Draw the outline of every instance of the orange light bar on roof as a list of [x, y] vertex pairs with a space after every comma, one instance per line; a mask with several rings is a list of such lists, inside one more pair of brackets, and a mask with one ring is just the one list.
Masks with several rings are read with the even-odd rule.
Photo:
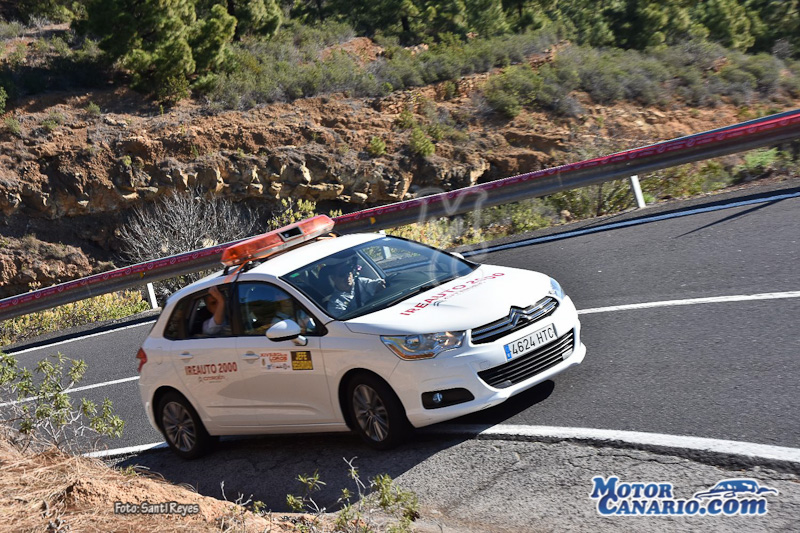
[[324, 214], [313, 217], [243, 241], [224, 250], [221, 260], [224, 265], [229, 266], [240, 265], [252, 260], [265, 258], [282, 251], [330, 232], [334, 226], [334, 221]]

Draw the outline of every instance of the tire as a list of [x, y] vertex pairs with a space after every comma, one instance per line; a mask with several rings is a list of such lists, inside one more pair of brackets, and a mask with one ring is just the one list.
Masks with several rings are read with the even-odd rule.
[[404, 441], [410, 432], [411, 426], [407, 419], [401, 402], [389, 385], [376, 376], [369, 374], [358, 374], [349, 380], [346, 391], [346, 405], [354, 430], [367, 445], [375, 449], [386, 450], [395, 447]]
[[197, 459], [209, 451], [213, 440], [206, 430], [199, 416], [188, 400], [180, 394], [173, 391], [164, 395], [159, 402], [157, 413], [160, 428], [170, 449], [177, 455], [184, 459]]

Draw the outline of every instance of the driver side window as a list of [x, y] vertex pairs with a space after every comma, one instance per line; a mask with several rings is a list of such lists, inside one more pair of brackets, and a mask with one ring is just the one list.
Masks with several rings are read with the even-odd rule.
[[292, 320], [300, 326], [302, 335], [318, 335], [320, 330], [314, 318], [290, 295], [282, 289], [266, 283], [241, 283], [238, 287], [238, 306], [240, 314], [242, 327], [242, 335], [249, 336], [264, 336], [271, 326], [283, 320]]

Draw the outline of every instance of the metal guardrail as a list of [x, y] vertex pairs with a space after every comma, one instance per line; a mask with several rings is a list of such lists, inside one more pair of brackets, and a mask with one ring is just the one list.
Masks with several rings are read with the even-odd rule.
[[[337, 233], [375, 231], [444, 216], [458, 215], [478, 208], [516, 202], [522, 199], [543, 196], [566, 190], [697, 161], [775, 144], [800, 137], [800, 109], [734, 125], [571, 164], [502, 179], [474, 186], [356, 212], [335, 218]], [[0, 321], [110, 292], [135, 287], [183, 274], [219, 267], [222, 250], [239, 240], [99, 274], [0, 300]]]

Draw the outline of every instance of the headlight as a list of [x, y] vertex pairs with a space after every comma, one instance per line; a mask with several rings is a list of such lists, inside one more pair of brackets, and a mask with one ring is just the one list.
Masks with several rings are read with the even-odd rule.
[[461, 346], [465, 337], [465, 331], [449, 331], [437, 333], [402, 336], [381, 336], [381, 339], [386, 346], [400, 358], [406, 360], [428, 359], [436, 357], [439, 353], [448, 350], [457, 348]]
[[550, 294], [556, 296], [559, 300], [563, 300], [565, 296], [565, 292], [559, 283], [554, 279], [550, 277], [550, 281], [551, 287]]

